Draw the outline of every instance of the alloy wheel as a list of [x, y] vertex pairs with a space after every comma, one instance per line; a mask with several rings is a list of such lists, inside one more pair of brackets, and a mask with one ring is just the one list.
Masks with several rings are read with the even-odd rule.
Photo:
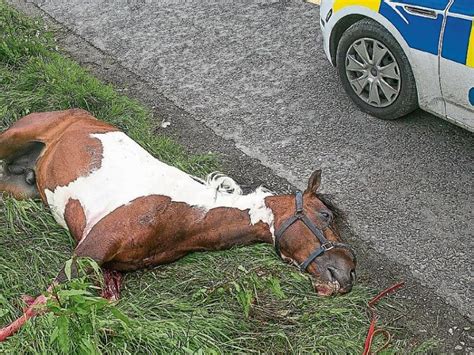
[[375, 107], [386, 107], [392, 104], [396, 100], [400, 93], [401, 89], [401, 78], [399, 66], [393, 54], [383, 43], [371, 38], [360, 38], [352, 43], [346, 54], [345, 63], [345, 69], [347, 77], [352, 88], [359, 98], [368, 104]]

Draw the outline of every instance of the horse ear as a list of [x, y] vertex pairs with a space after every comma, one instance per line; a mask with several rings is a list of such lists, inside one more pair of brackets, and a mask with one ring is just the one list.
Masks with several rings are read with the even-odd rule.
[[322, 171], [319, 169], [317, 170], [315, 170], [311, 175], [308, 181], [308, 186], [305, 192], [316, 194], [321, 182], [321, 175]]

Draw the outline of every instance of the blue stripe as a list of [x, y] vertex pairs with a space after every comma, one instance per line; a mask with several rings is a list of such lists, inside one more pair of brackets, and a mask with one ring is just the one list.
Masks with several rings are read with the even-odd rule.
[[470, 104], [473, 106], [474, 106], [474, 87], [470, 89], [468, 97], [469, 99]]
[[464, 19], [448, 16], [445, 29], [443, 41], [442, 56], [444, 58], [449, 59], [462, 64], [466, 64], [467, 53], [472, 22]]
[[[410, 47], [437, 55], [438, 51], [439, 39], [443, 20], [443, 16], [439, 14], [436, 19], [417, 16], [407, 13], [402, 6], [398, 6], [397, 9], [408, 21], [408, 25], [401, 16], [384, 1], [381, 4], [379, 12], [389, 20], [398, 30], [407, 42]], [[440, 1], [423, 1], [405, 0], [404, 3], [411, 4], [419, 4], [426, 7], [427, 3], [437, 4], [440, 6], [448, 2], [446, 0]]]
[[474, 1], [472, 0], [456, 0], [451, 7], [450, 6], [449, 12], [471, 16], [474, 16]]

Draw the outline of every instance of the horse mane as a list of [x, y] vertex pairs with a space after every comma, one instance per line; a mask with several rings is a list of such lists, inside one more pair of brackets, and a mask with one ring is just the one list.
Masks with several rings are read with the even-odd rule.
[[209, 174], [203, 179], [195, 176], [190, 176], [195, 180], [208, 187], [218, 192], [223, 192], [228, 194], [239, 195], [243, 194], [241, 187], [231, 178], [222, 173], [216, 171]]
[[[218, 192], [234, 195], [243, 195], [243, 190], [239, 184], [232, 178], [220, 172], [216, 171], [209, 174], [203, 179], [195, 176], [190, 176], [195, 180], [212, 189]], [[331, 210], [334, 216], [333, 222], [336, 227], [339, 227], [345, 218], [345, 214], [341, 209], [337, 207], [334, 201], [334, 196], [330, 194], [318, 193], [315, 196]], [[268, 189], [263, 186], [260, 186], [252, 192], [256, 193], [273, 193]]]
[[[222, 193], [230, 195], [244, 195], [244, 192], [242, 188], [235, 180], [228, 176], [220, 172], [216, 171], [209, 174], [203, 179], [198, 177], [190, 176], [195, 180], [206, 186], [211, 189], [216, 191], [216, 193]], [[263, 186], [260, 186], [248, 193], [250, 194], [261, 195], [275, 194], [272, 191]]]
[[219, 172], [212, 172], [206, 176], [205, 185], [211, 188], [216, 190], [218, 192], [224, 192], [230, 194], [239, 195], [243, 195], [243, 190], [235, 180], [224, 174]]

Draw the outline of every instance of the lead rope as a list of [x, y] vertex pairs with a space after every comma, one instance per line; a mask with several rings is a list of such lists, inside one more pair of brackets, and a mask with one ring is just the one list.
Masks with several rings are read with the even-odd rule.
[[370, 325], [364, 346], [364, 350], [363, 355], [368, 355], [372, 354], [371, 349], [372, 344], [374, 337], [379, 334], [383, 335], [386, 341], [380, 348], [376, 350], [374, 354], [378, 353], [389, 346], [391, 339], [390, 333], [386, 330], [380, 328], [376, 328], [376, 323], [379, 317], [376, 312], [375, 306], [381, 299], [390, 294], [397, 291], [400, 288], [404, 286], [405, 282], [403, 281], [395, 284], [381, 292], [373, 298], [368, 302], [368, 308], [370, 312], [371, 316], [371, 320]]

